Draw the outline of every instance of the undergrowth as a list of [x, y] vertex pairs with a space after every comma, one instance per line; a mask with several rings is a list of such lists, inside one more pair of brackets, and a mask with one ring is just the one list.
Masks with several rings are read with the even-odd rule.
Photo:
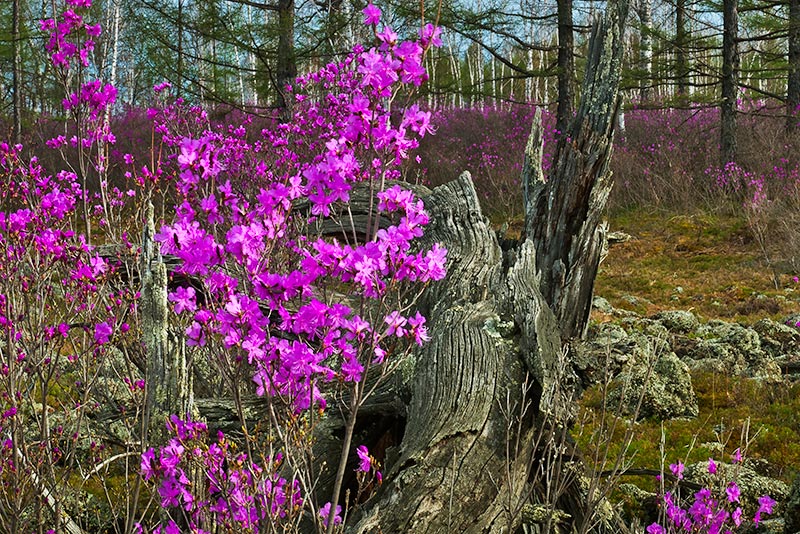
[[[693, 372], [692, 379], [700, 410], [698, 418], [675, 419], [663, 423], [667, 458], [681, 458], [686, 463], [705, 461], [712, 455], [717, 455], [723, 447], [727, 453], [739, 446], [739, 432], [748, 423], [754, 438], [748, 449], [748, 457], [755, 460], [762, 459], [767, 460], [768, 474], [790, 484], [800, 465], [800, 383], [767, 384], [754, 379], [728, 376], [709, 372]], [[662, 422], [653, 418], [640, 421], [635, 425], [634, 437], [628, 450], [632, 469], [659, 468], [662, 453], [654, 445], [661, 440]], [[588, 421], [587, 430], [591, 430], [602, 406], [602, 396], [599, 388], [591, 388], [582, 399], [582, 414]], [[623, 480], [627, 482], [643, 483], [645, 487], [652, 485], [652, 476]], [[588, 447], [590, 431], [576, 437], [581, 446]], [[614, 436], [611, 457], [622, 452], [619, 447], [620, 437]]]

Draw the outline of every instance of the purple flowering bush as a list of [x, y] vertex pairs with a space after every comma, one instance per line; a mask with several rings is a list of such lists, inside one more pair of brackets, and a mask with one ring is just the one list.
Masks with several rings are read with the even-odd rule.
[[[120, 208], [131, 200], [130, 191], [108, 186], [106, 180], [106, 146], [115, 141], [107, 126], [106, 113], [115, 97], [115, 90], [97, 80], [85, 80], [86, 67], [99, 27], [85, 23], [80, 13], [87, 1], [69, 0], [62, 14], [41, 24], [52, 35], [45, 46], [68, 95], [63, 106], [73, 118], [72, 136], [57, 136], [46, 143], [50, 151], [61, 152], [68, 146], [74, 156], [65, 167], [51, 174], [40, 165], [37, 158], [24, 158], [22, 146], [0, 143], [0, 254], [0, 321], [3, 357], [0, 366], [0, 493], [3, 497], [1, 521], [13, 531], [34, 531], [44, 525], [58, 532], [73, 525], [63, 503], [101, 471], [112, 451], [94, 421], [107, 410], [116, 411], [120, 419], [134, 428], [144, 397], [144, 384], [137, 369], [121, 365], [118, 347], [133, 343], [137, 293], [130, 286], [111, 282], [120, 274], [121, 264], [101, 254], [98, 244], [99, 235], [112, 236], [123, 255], [134, 250], [120, 221]], [[111, 395], [107, 380], [114, 375], [113, 402], [104, 405]], [[119, 456], [128, 459], [130, 449]]]
[[[520, 182], [525, 148], [536, 108], [535, 106], [516, 105], [508, 109], [488, 106], [477, 109], [449, 109], [436, 112], [432, 118], [437, 135], [424, 138], [421, 142], [418, 165], [409, 170], [410, 174], [418, 173], [424, 182], [435, 186], [445, 183], [465, 170], [470, 171], [480, 196], [483, 210], [493, 220], [506, 221], [521, 217], [523, 202]], [[554, 114], [543, 108], [544, 146], [543, 169], [546, 173], [550, 169], [557, 136]]]
[[[426, 24], [415, 41], [401, 41], [389, 25], [380, 25], [380, 11], [370, 4], [363, 12], [376, 40], [373, 47], [357, 47], [346, 59], [299, 78], [291, 89], [294, 100], [291, 121], [273, 121], [256, 130], [250, 118], [238, 124], [213, 125], [205, 110], [169, 98], [169, 84], [156, 86], [158, 105], [146, 112], [151, 126], [150, 154], [116, 150], [110, 112], [117, 90], [99, 80], [86, 80], [94, 38], [103, 30], [83, 19], [91, 0], [66, 0], [62, 13], [40, 25], [50, 36], [46, 47], [67, 95], [63, 103], [72, 135], [55, 135], [45, 146], [61, 156], [68, 169], [50, 174], [34, 160], [24, 161], [21, 147], [1, 144], [0, 274], [0, 324], [3, 328], [3, 363], [0, 369], [0, 480], [11, 517], [53, 524], [55, 532], [74, 520], [53, 489], [68, 486], [74, 472], [88, 480], [112, 472], [121, 479], [123, 505], [110, 511], [130, 530], [151, 522], [158, 532], [293, 531], [302, 519], [330, 532], [344, 520], [342, 482], [354, 447], [360, 503], [381, 480], [380, 465], [364, 446], [353, 447], [353, 432], [359, 407], [411, 349], [427, 341], [426, 319], [413, 306], [425, 284], [444, 278], [446, 251], [437, 244], [426, 250], [414, 244], [430, 221], [421, 200], [397, 182], [411, 153], [431, 130], [430, 113], [405, 102], [428, 77], [421, 65], [427, 48], [440, 45], [439, 29]], [[211, 434], [194, 414], [172, 414], [166, 443], [138, 442], [146, 385], [143, 381], [139, 297], [134, 285], [119, 282], [127, 272], [121, 257], [141, 254], [130, 235], [139, 235], [146, 203], [157, 202], [164, 216], [155, 238], [162, 253], [177, 258], [176, 281], [167, 298], [194, 358], [207, 357], [219, 389], [237, 400], [248, 391], [264, 398], [269, 416], [253, 426], [238, 403], [242, 438]], [[318, 465], [313, 462], [314, 429], [332, 399], [341, 399], [346, 389], [348, 402], [335, 405], [346, 416], [341, 458], [327, 458], [335, 484], [326, 496], [317, 491]], [[115, 399], [128, 435], [114, 449], [87, 429], [86, 419], [102, 409], [102, 390], [117, 379], [126, 387]], [[127, 475], [129, 458], [141, 455], [136, 465], [160, 509], [155, 513], [138, 500], [139, 483]], [[350, 202], [354, 186], [370, 191], [365, 224], [355, 224]], [[117, 347], [130, 347], [137, 360]], [[41, 495], [50, 497], [42, 512]], [[112, 167], [121, 169], [112, 183]]]
[[[179, 316], [185, 320], [187, 345], [208, 350], [230, 389], [240, 388], [239, 377], [250, 375], [256, 395], [266, 398], [273, 416], [261, 433], [280, 436], [281, 445], [257, 435], [242, 419], [247, 450], [236, 451], [222, 435], [214, 446], [194, 445], [205, 428], [175, 417], [170, 425], [176, 437], [159, 450], [149, 449], [141, 460], [144, 476], [156, 484], [163, 507], [189, 528], [201, 532], [215, 524], [238, 530], [295, 529], [304, 511], [310, 511], [320, 527], [330, 530], [342, 521], [339, 499], [358, 409], [368, 395], [367, 377], [385, 378], [404, 353], [427, 340], [425, 318], [413, 309], [413, 302], [397, 298], [443, 277], [446, 252], [437, 245], [426, 251], [411, 246], [429, 221], [421, 201], [394, 182], [419, 139], [431, 131], [430, 114], [411, 104], [401, 113], [390, 113], [394, 102], [427, 78], [421, 63], [425, 48], [439, 43], [438, 30], [429, 25], [422, 29], [419, 41], [400, 41], [389, 26], [378, 27], [375, 6], [368, 6], [364, 13], [378, 44], [369, 50], [359, 47], [346, 59], [298, 79], [292, 90], [295, 100], [293, 120], [262, 131], [260, 139], [250, 141], [246, 126], [208, 129], [191, 136], [173, 134], [171, 111], [162, 125], [164, 143], [174, 148], [178, 156], [163, 166], [173, 178], [177, 196], [175, 218], [155, 235], [163, 251], [180, 259], [180, 272], [203, 280], [203, 303], [193, 287], [176, 288], [168, 297]], [[323, 389], [350, 389], [345, 438], [332, 494], [324, 505], [314, 496], [315, 474], [302, 462], [312, 454], [313, 419], [324, 416], [328, 401]], [[353, 226], [348, 204], [353, 186], [365, 182], [375, 193], [365, 228]], [[358, 448], [360, 483], [369, 475], [381, 480], [364, 446]], [[334, 221], [339, 229], [333, 238], [323, 230], [325, 221]], [[202, 472], [204, 483], [198, 485], [187, 473]], [[390, 222], [379, 226], [379, 216]]]
[[[692, 532], [714, 534], [729, 534], [743, 526], [746, 521], [742, 493], [736, 481], [737, 470], [733, 469], [723, 469], [710, 457], [706, 469], [711, 482], [707, 487], [703, 487], [688, 498], [684, 498], [681, 494], [680, 482], [684, 479], [685, 465], [679, 461], [668, 466], [676, 482], [672, 488], [666, 491], [663, 477], [658, 477], [661, 487], [660, 504], [661, 520], [651, 524], [645, 529], [648, 534], [660, 534], [686, 532]], [[757, 500], [758, 505], [752, 516], [752, 523], [757, 527], [765, 515], [772, 514], [776, 503], [769, 495], [762, 495]], [[742, 463], [742, 455], [739, 448], [731, 456], [731, 462], [734, 467]]]

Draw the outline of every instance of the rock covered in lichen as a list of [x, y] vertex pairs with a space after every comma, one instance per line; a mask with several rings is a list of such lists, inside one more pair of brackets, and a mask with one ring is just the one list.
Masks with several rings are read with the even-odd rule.
[[655, 417], [662, 420], [680, 417], [696, 417], [699, 411], [697, 400], [692, 384], [689, 367], [672, 352], [660, 354], [651, 354], [651, 359], [641, 359], [614, 379], [609, 394], [609, 405], [619, 405], [625, 415], [635, 415], [639, 418]]
[[695, 331], [700, 325], [698, 318], [692, 312], [681, 310], [671, 310], [669, 311], [664, 311], [654, 315], [653, 318], [658, 321], [667, 328], [670, 332], [687, 333]]
[[784, 517], [785, 525], [785, 534], [796, 534], [800, 533], [800, 474], [795, 477], [786, 500]]

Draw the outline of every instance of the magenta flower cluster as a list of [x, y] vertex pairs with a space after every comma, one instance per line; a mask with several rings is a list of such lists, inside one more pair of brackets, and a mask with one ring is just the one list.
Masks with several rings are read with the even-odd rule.
[[[50, 53], [51, 60], [54, 66], [68, 69], [77, 67], [76, 59], [81, 67], [90, 67], [90, 55], [94, 49], [95, 43], [93, 39], [101, 34], [101, 26], [86, 24], [82, 15], [75, 11], [91, 7], [91, 0], [66, 0], [67, 8], [58, 18], [42, 20], [40, 24], [41, 30], [50, 33], [50, 38], [44, 48]], [[77, 32], [83, 32], [87, 38], [80, 44], [76, 44], [73, 38]]]
[[[162, 176], [172, 181], [178, 195], [173, 223], [163, 225], [155, 237], [163, 252], [180, 259], [180, 271], [202, 282], [202, 299], [196, 287], [178, 287], [168, 295], [175, 311], [185, 320], [188, 345], [221, 348], [231, 366], [250, 370], [255, 393], [288, 402], [297, 414], [326, 408], [325, 383], [356, 388], [374, 367], [379, 374], [401, 354], [427, 340], [426, 318], [396, 297], [445, 276], [446, 251], [437, 244], [426, 250], [413, 245], [430, 221], [423, 204], [412, 192], [394, 183], [419, 138], [431, 132], [430, 114], [413, 105], [393, 114], [393, 102], [427, 79], [421, 64], [426, 47], [440, 43], [438, 30], [429, 25], [422, 29], [420, 41], [400, 41], [388, 25], [378, 29], [379, 15], [373, 5], [364, 12], [376, 35], [376, 46], [368, 50], [359, 47], [346, 59], [298, 79], [291, 91], [295, 99], [292, 120], [263, 130], [254, 141], [246, 126], [203, 130], [191, 135], [179, 135], [178, 118], [195, 115], [194, 127], [206, 119], [198, 109], [185, 114], [169, 108], [151, 113], [165, 144], [176, 150], [176, 157], [162, 166]], [[223, 436], [209, 448], [186, 444], [199, 439], [197, 423], [172, 418], [176, 437], [165, 447], [144, 453], [141, 473], [157, 485], [162, 507], [182, 509], [197, 532], [210, 519], [238, 530], [266, 522], [293, 522], [309, 497], [300, 492], [301, 474], [275, 456], [265, 464], [245, 454], [232, 455], [232, 447]], [[348, 205], [353, 186], [366, 181], [376, 195], [365, 226], [354, 227]], [[207, 488], [193, 487], [183, 465], [190, 460], [201, 465]], [[340, 507], [329, 504], [316, 510], [320, 523], [341, 522]], [[357, 449], [360, 472], [378, 473], [364, 446]], [[334, 236], [321, 231], [326, 222], [340, 225]], [[196, 433], [182, 436], [182, 428], [193, 428]], [[192, 119], [181, 124], [192, 130]]]
[[[741, 491], [735, 480], [727, 481], [720, 480], [718, 484], [703, 488], [694, 493], [692, 501], [684, 504], [680, 499], [677, 489], [663, 494], [661, 498], [666, 521], [662, 524], [657, 522], [648, 526], [646, 530], [647, 534], [661, 534], [685, 532], [693, 532], [707, 534], [732, 534], [732, 529], [740, 527], [743, 523], [743, 509], [741, 501]], [[758, 499], [758, 507], [753, 517], [753, 523], [757, 526], [762, 520], [762, 514], [772, 514], [776, 502], [766, 494]], [[685, 467], [681, 461], [669, 466], [672, 474], [679, 481], [683, 479]], [[708, 474], [720, 477], [717, 463], [710, 457], [707, 467]], [[734, 465], [742, 461], [741, 450], [737, 449], [730, 458]]]
[[[219, 433], [215, 442], [208, 445], [207, 427], [203, 423], [183, 421], [173, 415], [166, 426], [175, 436], [158, 453], [151, 447], [141, 457], [141, 472], [145, 480], [159, 480], [158, 493], [162, 508], [181, 510], [181, 516], [186, 517], [193, 532], [200, 534], [214, 524], [236, 525], [238, 529], [254, 529], [266, 522], [274, 524], [295, 519], [303, 508], [299, 480], [288, 481], [280, 475], [284, 461], [283, 455], [278, 453], [259, 464], [243, 452], [239, 452], [234, 444]], [[191, 480], [189, 474], [198, 471], [204, 474], [201, 481]], [[178, 527], [171, 519], [164, 527], [165, 532]], [[139, 531], [144, 531], [140, 524]]]

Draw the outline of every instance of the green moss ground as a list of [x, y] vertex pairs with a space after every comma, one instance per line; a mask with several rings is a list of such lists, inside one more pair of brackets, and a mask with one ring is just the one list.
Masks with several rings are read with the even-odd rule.
[[[669, 309], [690, 310], [704, 321], [716, 318], [731, 322], [751, 324], [765, 317], [779, 320], [800, 310], [800, 287], [793, 280], [794, 273], [782, 272], [778, 290], [759, 252], [757, 244], [750, 238], [744, 218], [736, 215], [706, 214], [680, 215], [637, 209], [610, 216], [610, 230], [626, 232], [634, 237], [629, 241], [612, 247], [598, 274], [594, 294], [607, 298], [614, 307], [647, 314]], [[771, 474], [788, 482], [800, 471], [800, 383], [766, 384], [752, 380], [707, 373], [692, 376], [701, 411], [697, 419], [668, 421], [663, 424], [667, 464], [679, 459], [690, 462], [706, 460], [710, 457], [727, 460], [728, 455], [740, 445], [742, 429], [749, 423], [751, 443], [746, 454], [752, 458], [763, 458], [769, 462]], [[661, 464], [660, 443], [663, 423], [645, 419], [635, 424], [633, 440], [629, 449], [632, 467], [658, 469]], [[588, 424], [578, 439], [584, 451], [592, 451], [590, 434], [597, 429], [598, 411], [602, 403], [601, 393], [593, 389], [587, 393], [582, 402]], [[620, 429], [612, 442], [612, 458], [616, 457], [623, 435]], [[594, 321], [614, 321], [614, 317], [595, 313]], [[720, 442], [726, 445], [721, 453], [713, 444]]]

